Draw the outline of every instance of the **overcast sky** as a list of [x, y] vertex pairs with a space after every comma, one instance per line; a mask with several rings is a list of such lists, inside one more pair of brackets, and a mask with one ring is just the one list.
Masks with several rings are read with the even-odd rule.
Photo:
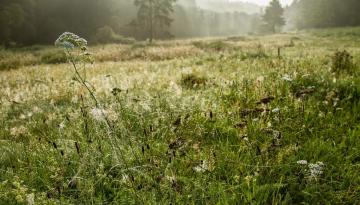
[[[230, 0], [233, 1], [238, 1], [249, 2], [258, 4], [264, 6], [264, 5], [268, 5], [271, 0]], [[287, 5], [291, 3], [294, 0], [280, 0], [280, 1], [283, 5]]]

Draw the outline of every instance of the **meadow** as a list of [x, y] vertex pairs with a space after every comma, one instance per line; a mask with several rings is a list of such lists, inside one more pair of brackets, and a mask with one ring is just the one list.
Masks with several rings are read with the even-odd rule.
[[88, 48], [94, 59], [90, 62], [73, 59], [86, 86], [79, 79], [63, 50], [50, 46], [38, 46], [6, 50], [0, 50], [0, 204], [357, 204], [360, 200], [360, 69], [360, 28], [343, 28], [339, 29], [315, 30], [264, 36], [251, 36], [186, 40], [158, 41], [151, 44], [137, 43], [126, 45], [95, 45]]

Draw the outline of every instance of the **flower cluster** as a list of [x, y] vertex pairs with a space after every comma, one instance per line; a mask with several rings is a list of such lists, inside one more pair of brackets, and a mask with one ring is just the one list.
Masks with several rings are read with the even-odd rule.
[[298, 163], [296, 164], [302, 165], [306, 165], [309, 163], [305, 160], [300, 160], [296, 162]]
[[105, 121], [105, 115], [106, 111], [104, 109], [94, 108], [92, 109], [91, 109], [90, 113], [93, 119], [97, 121]]
[[315, 178], [316, 178], [320, 177], [323, 173], [323, 172], [325, 165], [323, 162], [316, 162], [315, 164], [311, 163], [309, 163], [305, 160], [299, 160], [298, 162], [297, 160], [297, 164], [301, 165], [303, 166], [308, 165], [310, 177]]
[[322, 175], [323, 173], [324, 166], [325, 166], [323, 162], [318, 162], [314, 164], [310, 163], [309, 166], [311, 178], [312, 177], [316, 178]]
[[77, 35], [70, 32], [66, 32], [62, 34], [61, 34], [55, 42], [55, 46], [57, 46], [62, 47], [66, 49], [81, 48], [82, 50], [86, 50], [87, 42], [84, 38], [82, 38]]

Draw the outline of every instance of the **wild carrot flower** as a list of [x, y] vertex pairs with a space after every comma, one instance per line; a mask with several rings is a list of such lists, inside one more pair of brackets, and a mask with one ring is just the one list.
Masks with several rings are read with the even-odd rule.
[[311, 177], [316, 178], [322, 175], [323, 173], [324, 166], [325, 166], [323, 162], [318, 162], [314, 164], [310, 163], [309, 165], [310, 173]]
[[272, 112], [273, 113], [279, 113], [280, 112], [280, 108], [276, 107], [278, 108], [273, 109]]
[[282, 78], [282, 80], [290, 82], [294, 80], [288, 75], [284, 75]]
[[96, 108], [92, 108], [94, 109], [91, 109], [90, 113], [93, 119], [97, 121], [104, 121], [105, 119], [105, 113], [106, 111], [102, 109]]
[[14, 137], [18, 137], [22, 136], [26, 134], [28, 130], [27, 129], [25, 126], [21, 126], [19, 127], [15, 127], [11, 128], [10, 133], [10, 135]]
[[297, 160], [297, 164], [302, 165], [307, 165], [308, 164], [307, 160], [299, 160], [298, 162]]
[[66, 49], [81, 48], [82, 50], [86, 50], [87, 42], [84, 38], [82, 38], [77, 35], [70, 32], [63, 32], [65, 33], [61, 34], [55, 42], [55, 46], [57, 46], [62, 47]]
[[205, 159], [201, 164], [195, 167], [194, 168], [195, 172], [197, 172], [201, 173], [207, 171], [209, 169], [209, 165], [207, 161]]

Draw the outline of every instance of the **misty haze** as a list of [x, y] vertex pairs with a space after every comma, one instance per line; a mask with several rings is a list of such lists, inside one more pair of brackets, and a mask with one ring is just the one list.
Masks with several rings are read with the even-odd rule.
[[360, 0], [0, 0], [0, 205], [75, 204], [232, 204], [360, 204]]

